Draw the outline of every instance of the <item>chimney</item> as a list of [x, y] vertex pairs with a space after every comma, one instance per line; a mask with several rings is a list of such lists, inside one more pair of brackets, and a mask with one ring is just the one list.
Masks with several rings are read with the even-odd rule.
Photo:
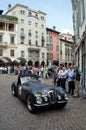
[[53, 30], [56, 30], [56, 26], [53, 26]]
[[12, 9], [11, 8], [11, 4], [8, 5], [8, 10]]

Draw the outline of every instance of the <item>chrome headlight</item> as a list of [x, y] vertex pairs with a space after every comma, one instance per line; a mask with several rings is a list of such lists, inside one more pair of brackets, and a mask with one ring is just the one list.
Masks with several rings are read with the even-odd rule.
[[37, 97], [36, 100], [37, 104], [42, 104], [42, 97]]
[[58, 99], [61, 100], [61, 96], [59, 95], [57, 95]]
[[65, 100], [68, 100], [68, 97], [66, 93], [65, 96]]
[[48, 97], [45, 96], [44, 99], [47, 103], [48, 100]]

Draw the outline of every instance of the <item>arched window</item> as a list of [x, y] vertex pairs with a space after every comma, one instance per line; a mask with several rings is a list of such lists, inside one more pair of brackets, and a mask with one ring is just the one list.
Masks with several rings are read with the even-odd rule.
[[38, 19], [38, 14], [36, 14], [35, 15]]
[[32, 13], [30, 12], [29, 11], [28, 16], [32, 16]]
[[19, 33], [24, 34], [24, 30], [25, 29], [21, 28], [21, 32]]

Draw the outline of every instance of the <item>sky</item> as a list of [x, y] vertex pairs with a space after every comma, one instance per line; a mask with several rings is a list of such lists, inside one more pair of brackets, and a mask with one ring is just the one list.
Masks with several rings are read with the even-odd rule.
[[27, 8], [30, 8], [36, 11], [41, 11], [45, 13], [46, 13], [46, 27], [51, 28], [52, 30], [53, 26], [56, 26], [56, 31], [58, 31], [62, 33], [66, 33], [68, 32], [72, 34], [73, 34], [73, 29], [72, 14], [72, 7], [71, 0], [0, 0], [0, 9], [5, 11], [2, 13], [5, 14], [7, 12], [8, 8], [8, 4], [11, 4], [12, 7], [16, 5], [17, 4], [21, 4], [27, 6], [29, 7]]

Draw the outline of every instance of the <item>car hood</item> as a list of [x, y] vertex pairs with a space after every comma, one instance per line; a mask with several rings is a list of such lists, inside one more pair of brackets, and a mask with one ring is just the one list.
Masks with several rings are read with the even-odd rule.
[[32, 83], [30, 88], [33, 93], [40, 93], [47, 92], [51, 90], [57, 91], [57, 93], [64, 93], [64, 90], [60, 87], [56, 87], [43, 83], [39, 83], [41, 84], [37, 83], [34, 84]]

